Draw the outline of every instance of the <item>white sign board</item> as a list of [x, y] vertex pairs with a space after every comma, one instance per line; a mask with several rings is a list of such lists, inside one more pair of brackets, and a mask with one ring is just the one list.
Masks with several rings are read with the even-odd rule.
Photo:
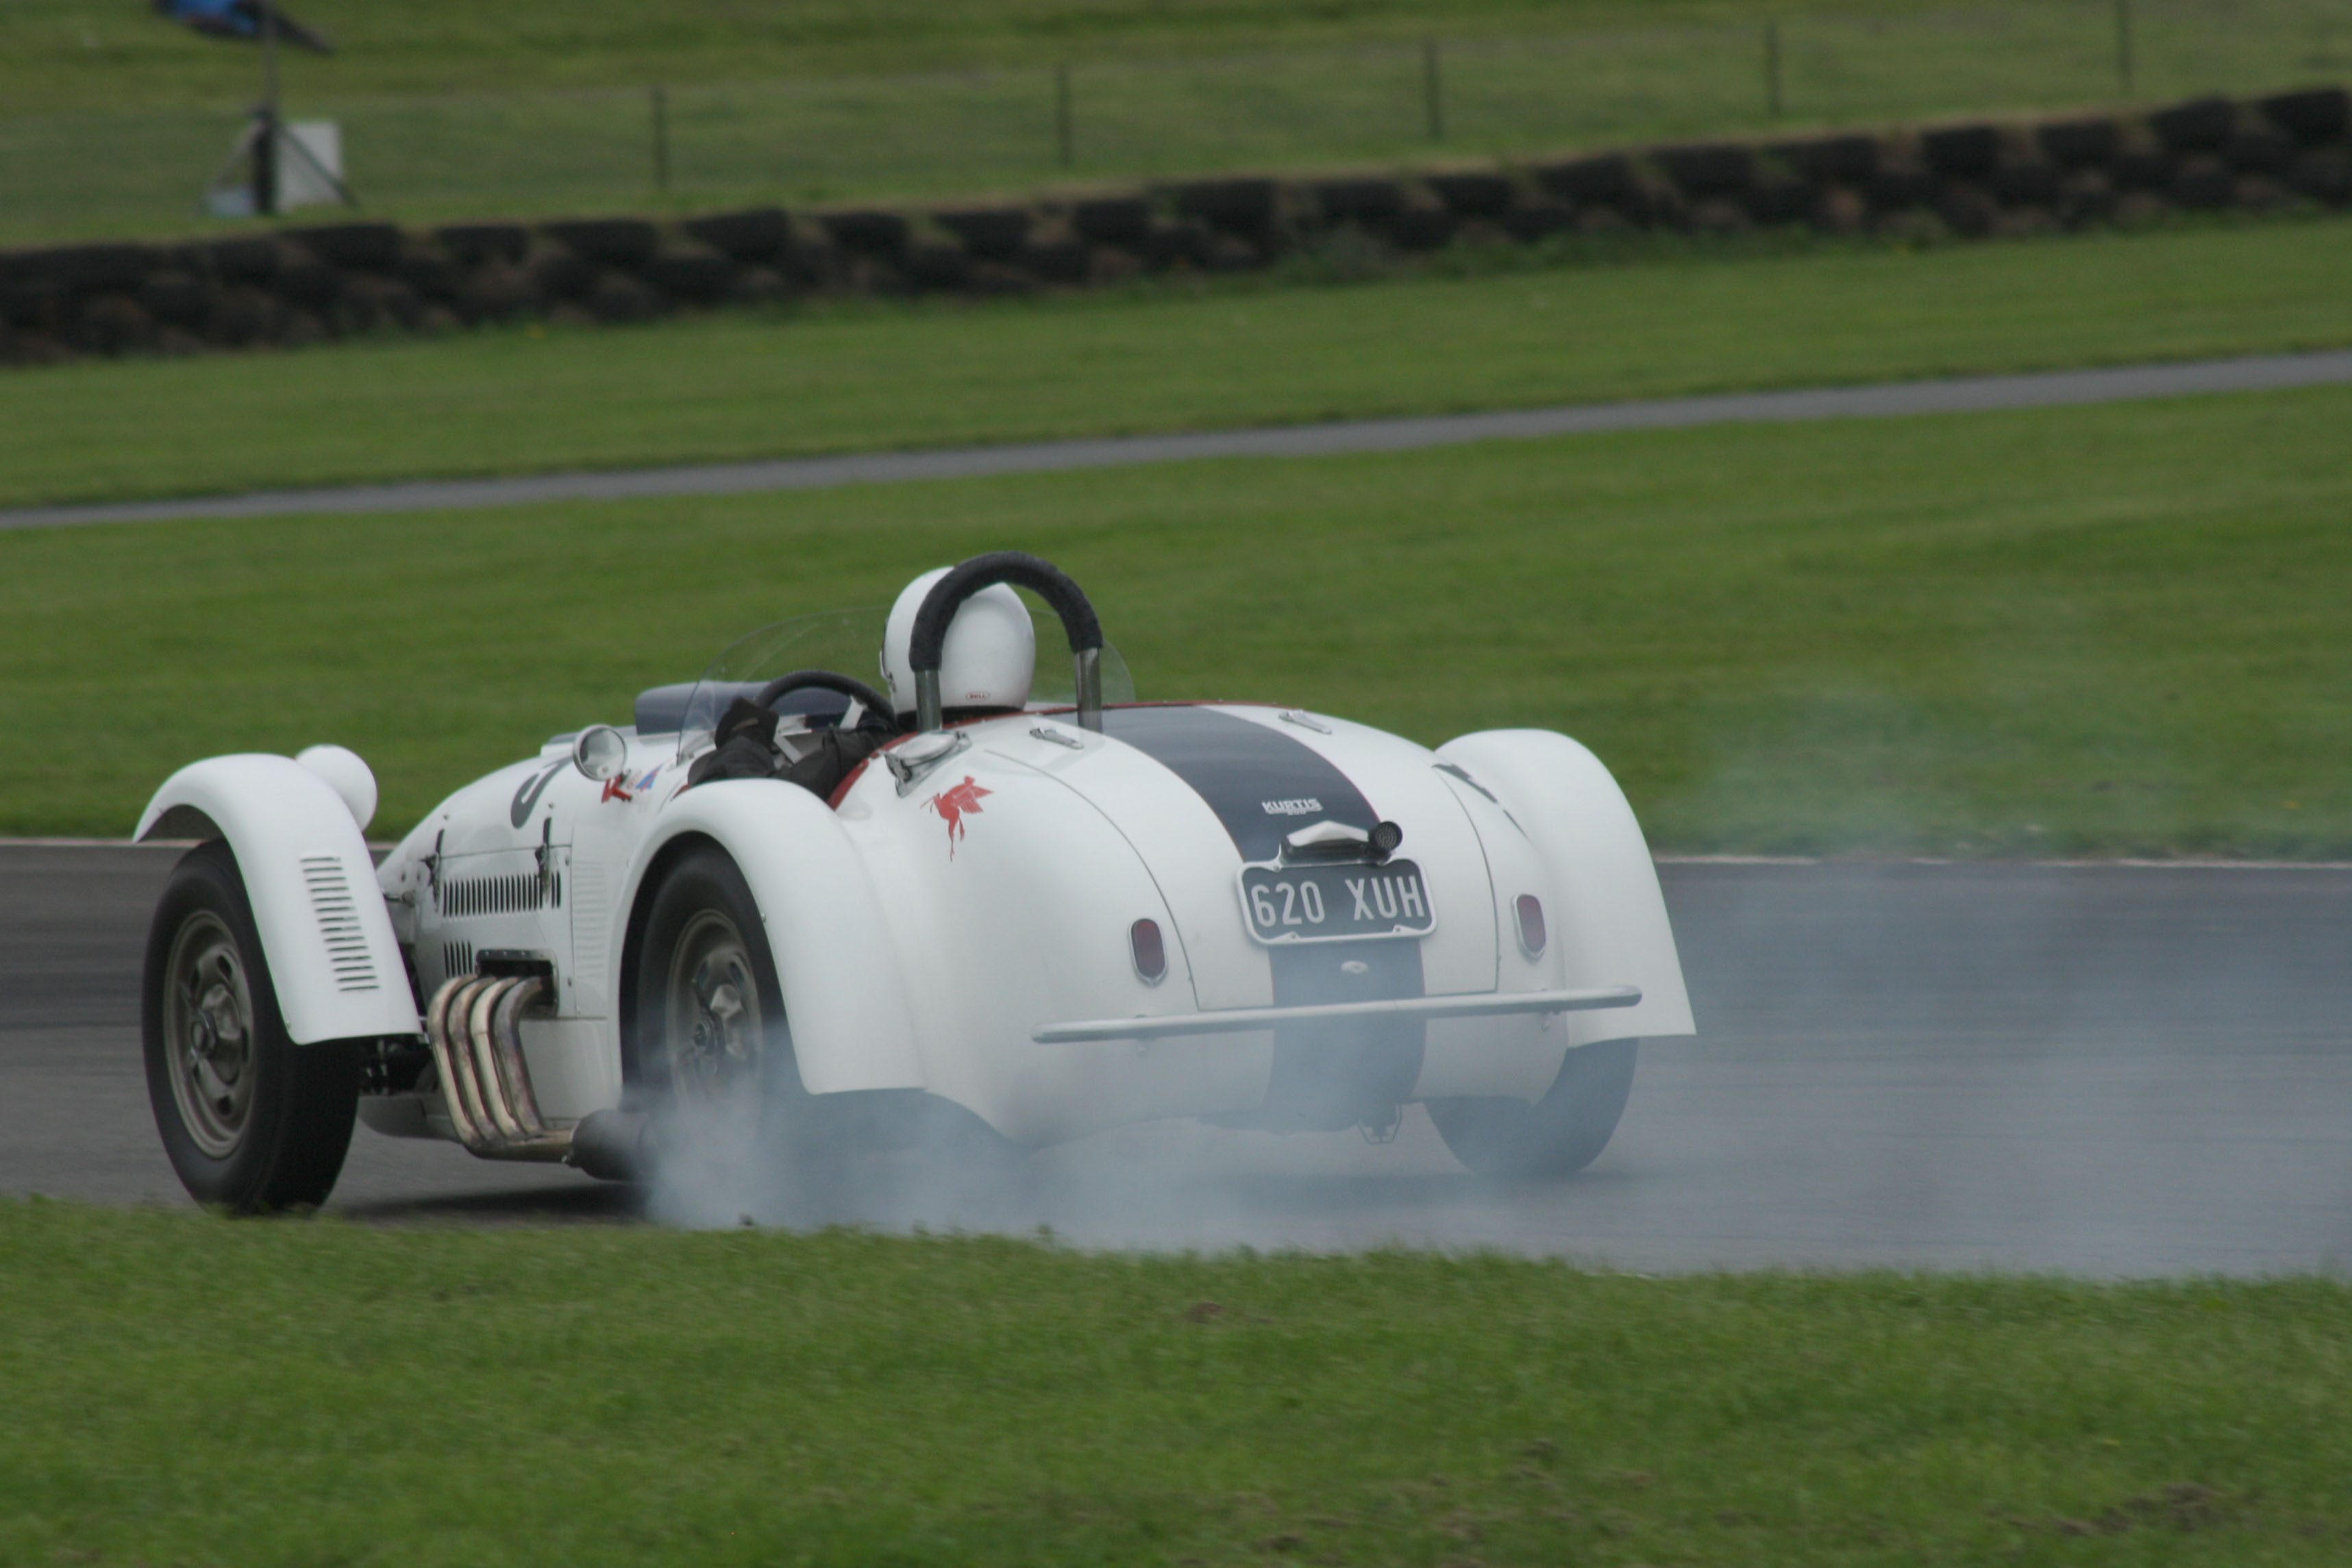
[[284, 121], [277, 164], [277, 204], [280, 211], [300, 206], [338, 204], [343, 199], [339, 185], [342, 174], [340, 128], [336, 121]]

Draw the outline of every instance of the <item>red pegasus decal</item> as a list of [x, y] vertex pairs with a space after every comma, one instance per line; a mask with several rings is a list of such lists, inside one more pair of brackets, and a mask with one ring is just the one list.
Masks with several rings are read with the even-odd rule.
[[947, 823], [951, 860], [954, 856], [956, 841], [965, 835], [964, 816], [982, 814], [980, 800], [994, 792], [977, 785], [973, 778], [968, 774], [961, 782], [936, 794], [925, 803]]

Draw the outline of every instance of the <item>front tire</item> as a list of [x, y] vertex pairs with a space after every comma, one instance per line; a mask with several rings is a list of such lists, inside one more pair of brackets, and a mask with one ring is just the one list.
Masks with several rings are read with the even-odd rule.
[[1635, 1070], [1638, 1041], [1625, 1039], [1568, 1050], [1558, 1077], [1542, 1099], [1532, 1103], [1514, 1097], [1465, 1097], [1430, 1100], [1426, 1107], [1449, 1149], [1465, 1166], [1482, 1176], [1521, 1179], [1560, 1178], [1580, 1170], [1596, 1159], [1612, 1138], [1628, 1099]]
[[356, 1044], [335, 1040], [298, 1047], [287, 1035], [241, 874], [227, 844], [215, 841], [190, 852], [172, 873], [151, 925], [142, 978], [142, 1040], [151, 1103], [165, 1152], [185, 1189], [200, 1203], [247, 1215], [320, 1206], [331, 1194], [349, 1148], [361, 1083]]

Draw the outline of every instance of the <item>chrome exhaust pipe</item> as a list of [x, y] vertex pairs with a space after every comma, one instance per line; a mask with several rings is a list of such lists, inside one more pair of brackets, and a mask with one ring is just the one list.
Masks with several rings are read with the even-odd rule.
[[461, 1076], [456, 1068], [449, 1044], [449, 1019], [454, 1012], [462, 1018], [465, 992], [479, 983], [479, 977], [455, 977], [438, 989], [427, 1009], [427, 1039], [445, 1109], [458, 1139], [470, 1149], [483, 1142], [477, 1115], [478, 1103], [470, 1103], [465, 1090], [470, 1087], [470, 1075]]
[[426, 1010], [427, 1036], [445, 1110], [458, 1141], [478, 1156], [495, 1159], [562, 1160], [572, 1141], [572, 1128], [550, 1126], [538, 1109], [520, 1040], [520, 1018], [545, 992], [545, 983], [538, 976], [490, 977], [477, 974], [452, 977], [438, 989]]
[[529, 1136], [506, 1102], [505, 1087], [499, 1080], [499, 1047], [489, 1040], [489, 1015], [516, 986], [515, 980], [491, 980], [469, 994], [462, 1018], [466, 1022], [466, 1044], [473, 1052], [473, 1087], [481, 1096], [490, 1130], [500, 1143], [520, 1143]]

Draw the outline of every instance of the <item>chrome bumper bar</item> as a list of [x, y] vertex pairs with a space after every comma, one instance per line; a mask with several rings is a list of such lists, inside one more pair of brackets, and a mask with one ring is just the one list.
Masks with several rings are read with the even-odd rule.
[[1584, 989], [1443, 996], [1292, 1007], [1235, 1009], [1174, 1015], [1061, 1022], [1040, 1026], [1031, 1036], [1038, 1043], [1138, 1040], [1265, 1030], [1294, 1024], [1399, 1018], [1440, 1019], [1558, 1013], [1633, 1007], [1642, 1000], [1641, 989], [1629, 985]]

